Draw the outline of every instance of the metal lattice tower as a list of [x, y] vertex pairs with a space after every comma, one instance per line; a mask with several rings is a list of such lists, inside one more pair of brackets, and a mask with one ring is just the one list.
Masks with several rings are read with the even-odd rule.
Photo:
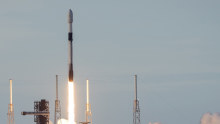
[[[49, 124], [49, 101], [44, 100], [46, 99], [41, 99], [41, 101], [35, 101], [34, 104], [34, 113], [38, 113], [36, 114], [34, 114], [34, 122], [36, 122], [36, 124]], [[48, 113], [46, 114], [41, 114], [42, 113]], [[40, 114], [38, 114], [39, 112]]]
[[[54, 124], [57, 124], [57, 120], [58, 122], [61, 118], [61, 111], [60, 100], [58, 98], [58, 75], [56, 75], [56, 94], [55, 107], [55, 112], [54, 117], [55, 115], [54, 120]], [[60, 122], [61, 124], [61, 121]]]
[[135, 96], [133, 110], [133, 124], [140, 124], [140, 113], [139, 102], [137, 98], [137, 75], [135, 75]]
[[12, 81], [10, 78], [10, 104], [8, 104], [8, 114], [7, 112], [8, 118], [8, 124], [14, 124], [14, 108], [12, 102]]
[[50, 114], [49, 109], [49, 101], [44, 100], [46, 99], [41, 99], [41, 101], [35, 101], [34, 104], [34, 112], [27, 112], [25, 111], [21, 112], [21, 115], [34, 115], [34, 122], [36, 122], [36, 124], [49, 124], [49, 118]]

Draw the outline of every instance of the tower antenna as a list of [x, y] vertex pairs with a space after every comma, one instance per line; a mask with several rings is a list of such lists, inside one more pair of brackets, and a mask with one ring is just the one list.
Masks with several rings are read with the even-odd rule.
[[139, 102], [137, 98], [137, 75], [134, 75], [135, 89], [135, 96], [133, 110], [133, 124], [140, 124], [140, 113]]
[[61, 124], [61, 119], [60, 121], [61, 117], [61, 111], [60, 100], [58, 98], [58, 75], [56, 75], [56, 94], [55, 107], [55, 112], [54, 116], [55, 114], [54, 120], [54, 124], [57, 124], [57, 121], [59, 121], [59, 119]]

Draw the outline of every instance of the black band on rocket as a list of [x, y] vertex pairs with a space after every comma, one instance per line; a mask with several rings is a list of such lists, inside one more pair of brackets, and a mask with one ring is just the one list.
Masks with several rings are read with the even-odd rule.
[[72, 33], [68, 33], [68, 40], [70, 41], [74, 40], [72, 38]]

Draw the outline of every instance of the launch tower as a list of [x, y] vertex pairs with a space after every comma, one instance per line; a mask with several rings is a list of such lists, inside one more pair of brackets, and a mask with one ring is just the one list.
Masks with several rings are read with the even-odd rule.
[[27, 112], [25, 111], [21, 112], [21, 115], [34, 115], [34, 122], [36, 122], [36, 124], [49, 124], [49, 114], [50, 116], [49, 107], [49, 101], [44, 100], [46, 99], [41, 99], [41, 101], [35, 101], [34, 104], [34, 112]]

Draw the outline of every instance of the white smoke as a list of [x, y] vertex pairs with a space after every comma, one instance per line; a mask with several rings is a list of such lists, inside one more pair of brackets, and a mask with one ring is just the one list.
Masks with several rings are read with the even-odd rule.
[[69, 124], [68, 120], [64, 119], [60, 119], [59, 121], [58, 119], [58, 124]]
[[149, 124], [162, 124], [159, 122], [153, 122], [155, 123], [149, 122]]
[[200, 124], [220, 124], [220, 114], [218, 113], [210, 114], [212, 113], [205, 113], [202, 117], [200, 121]]
[[49, 119], [49, 124], [53, 124], [54, 123], [50, 120]]

